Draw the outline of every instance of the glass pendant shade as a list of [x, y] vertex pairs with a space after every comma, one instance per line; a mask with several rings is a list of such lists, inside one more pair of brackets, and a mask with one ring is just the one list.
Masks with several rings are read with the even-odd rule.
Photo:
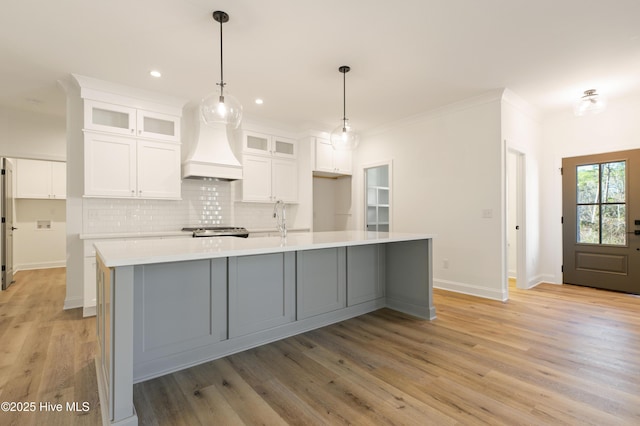
[[359, 140], [358, 136], [351, 128], [348, 122], [348, 120], [344, 120], [343, 124], [340, 125], [331, 132], [330, 136], [330, 140], [334, 150], [353, 150], [357, 147]]
[[201, 117], [206, 124], [224, 124], [234, 128], [238, 128], [241, 122], [243, 109], [241, 104], [237, 99], [226, 92], [222, 94], [220, 89], [203, 98], [200, 105]]
[[584, 95], [580, 99], [574, 106], [574, 114], [577, 116], [589, 115], [589, 114], [593, 115], [597, 114], [601, 112], [605, 109], [607, 104], [606, 99], [602, 97], [602, 95], [597, 94], [595, 89], [584, 91]]
[[229, 15], [222, 11], [213, 11], [213, 19], [220, 24], [220, 82], [215, 84], [218, 86], [216, 91], [206, 96], [201, 100], [200, 107], [201, 117], [205, 124], [211, 125], [222, 124], [236, 128], [240, 126], [243, 108], [239, 101], [225, 90], [223, 58], [223, 32], [222, 28], [223, 24], [229, 21]]

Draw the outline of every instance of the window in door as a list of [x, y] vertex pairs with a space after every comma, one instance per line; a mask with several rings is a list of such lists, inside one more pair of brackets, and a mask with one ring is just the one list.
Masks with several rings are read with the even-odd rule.
[[622, 246], [626, 246], [627, 242], [626, 225], [627, 221], [626, 190], [626, 161], [609, 162], [581, 165], [576, 167], [577, 197], [576, 213], [577, 217], [577, 243]]

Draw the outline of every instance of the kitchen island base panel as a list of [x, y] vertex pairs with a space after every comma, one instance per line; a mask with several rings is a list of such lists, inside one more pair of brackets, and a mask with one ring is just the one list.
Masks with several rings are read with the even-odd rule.
[[[106, 393], [107, 386], [103, 376], [101, 374], [97, 374], [97, 381], [101, 412], [102, 422], [103, 425], [121, 426], [138, 426], [138, 419], [135, 407], [133, 407], [133, 413], [131, 416], [125, 417], [117, 421], [111, 421], [110, 415], [109, 413], [110, 409], [109, 405], [104, 403], [103, 401], [107, 401]], [[95, 359], [96, 372], [100, 370], [102, 361], [98, 355]]]
[[[326, 256], [327, 243], [323, 243], [316, 249], [305, 247], [296, 252], [286, 245], [278, 256], [273, 248], [262, 254], [233, 255], [231, 250], [226, 258], [216, 253], [207, 260], [197, 253], [191, 260], [168, 261], [164, 258], [155, 262], [144, 261], [127, 265], [102, 258], [98, 247], [98, 315], [97, 322], [100, 353], [96, 366], [99, 375], [101, 404], [111, 424], [138, 424], [133, 401], [133, 384], [209, 361], [387, 307], [426, 319], [435, 317], [431, 294], [431, 239], [427, 236], [403, 235], [400, 240], [364, 242], [366, 237], [355, 242], [334, 245]], [[327, 273], [334, 281], [336, 270], [347, 282], [345, 287], [338, 285], [346, 294], [340, 296], [340, 300], [349, 300], [349, 277], [359, 285], [351, 301], [353, 305], [318, 313], [305, 318], [298, 318], [297, 280], [298, 254], [304, 253], [300, 259], [312, 260], [314, 250], [326, 261], [336, 258], [338, 267], [327, 268]], [[229, 333], [226, 340], [220, 331], [233, 329], [231, 322], [242, 299], [248, 300], [250, 306], [260, 306], [247, 298], [251, 295], [250, 286], [260, 286], [260, 266], [267, 259], [278, 265], [270, 265], [267, 282], [268, 287], [275, 290], [284, 302], [281, 306], [285, 323], [266, 324], [264, 328], [240, 327], [240, 334]], [[160, 328], [147, 330], [152, 333], [145, 337], [145, 315], [140, 312], [150, 309], [149, 313], [154, 319], [164, 310], [170, 316], [174, 306], [181, 324], [168, 327], [172, 336], [161, 336], [157, 342], [149, 336], [160, 336]], [[219, 318], [209, 327], [195, 326], [193, 331], [181, 333], [190, 319], [208, 319]], [[226, 322], [221, 324], [222, 315], [215, 314], [221, 299], [227, 303]], [[358, 281], [353, 275], [358, 269], [369, 278]], [[190, 311], [195, 294], [199, 295], [196, 312]], [[242, 265], [248, 265], [254, 271], [237, 273]], [[160, 306], [149, 306], [168, 296], [174, 300], [160, 302]], [[140, 351], [141, 343], [151, 349], [143, 355]], [[147, 300], [143, 302], [145, 292], [140, 292], [140, 286], [146, 287]], [[183, 294], [172, 287], [195, 293], [191, 295]], [[189, 283], [181, 286], [181, 277], [188, 277]], [[315, 278], [311, 281], [319, 286], [324, 280]], [[234, 301], [232, 294], [243, 296]], [[318, 295], [315, 288], [309, 295]], [[367, 245], [381, 245], [374, 249]], [[236, 286], [249, 286], [243, 290]], [[320, 267], [316, 273], [324, 273]]]
[[259, 332], [220, 342], [204, 347], [145, 362], [136, 363], [134, 370], [134, 383], [139, 383], [234, 354], [326, 326], [375, 311], [385, 307], [384, 298], [375, 301], [364, 303], [344, 310], [331, 312], [280, 326]]
[[431, 320], [436, 318], [435, 309], [432, 304], [432, 240], [429, 239], [386, 244], [386, 283], [385, 292], [387, 307], [421, 318]]

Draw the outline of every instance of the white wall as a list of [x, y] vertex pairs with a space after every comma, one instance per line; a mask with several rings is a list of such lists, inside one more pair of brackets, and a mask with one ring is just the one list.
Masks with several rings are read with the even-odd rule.
[[332, 179], [317, 177], [313, 177], [313, 228], [314, 232], [330, 231], [334, 231], [336, 226], [335, 221], [335, 213], [336, 209], [335, 202], [335, 192], [336, 180]]
[[[15, 225], [18, 229], [14, 234], [13, 257], [15, 271], [22, 270], [58, 267], [64, 267], [66, 262], [65, 232], [66, 210], [65, 200], [15, 199]], [[46, 220], [51, 221], [51, 229], [38, 229], [37, 224], [38, 220]]]
[[562, 263], [562, 227], [560, 220], [562, 213], [562, 177], [559, 172], [564, 157], [569, 157], [640, 148], [640, 96], [609, 100], [608, 108], [600, 114], [593, 116], [575, 117], [570, 108], [546, 117], [542, 124], [543, 138], [543, 150], [541, 174], [541, 224], [544, 231], [541, 243], [542, 262], [545, 273], [551, 282], [562, 283], [561, 267]]
[[66, 135], [65, 118], [38, 113], [0, 107], [0, 156], [6, 157], [66, 161]]
[[[503, 147], [501, 139], [501, 90], [453, 105], [420, 116], [412, 117], [364, 136], [355, 154], [353, 185], [353, 215], [355, 227], [362, 230], [364, 213], [363, 165], [393, 160], [392, 214], [394, 231], [434, 233], [433, 274], [436, 287], [502, 300], [506, 297], [503, 285], [506, 280], [506, 267], [503, 247], [506, 209], [503, 208]], [[443, 266], [448, 260], [448, 269]]]

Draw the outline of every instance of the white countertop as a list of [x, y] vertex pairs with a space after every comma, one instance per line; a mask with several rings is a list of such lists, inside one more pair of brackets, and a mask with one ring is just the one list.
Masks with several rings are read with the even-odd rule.
[[151, 240], [147, 239], [129, 239], [125, 241], [109, 241], [99, 242], [95, 244], [97, 254], [107, 267], [113, 267], [195, 260], [235, 256], [240, 256], [336, 247], [430, 239], [434, 238], [434, 234], [395, 233], [356, 231], [341, 231], [337, 232], [314, 232], [292, 233], [285, 239], [278, 237], [246, 238], [228, 237], [190, 238]]
[[[118, 239], [123, 239], [130, 238], [134, 239], [149, 238], [176, 237], [192, 237], [192, 233], [188, 231], [179, 231], [161, 231], [139, 232], [117, 233], [105, 233], [83, 234], [79, 234], [79, 238], [82, 240]], [[250, 236], [253, 234], [276, 233], [278, 232], [276, 228], [266, 228], [248, 229]], [[287, 230], [290, 232], [303, 232], [310, 230], [307, 228], [292, 228]]]

